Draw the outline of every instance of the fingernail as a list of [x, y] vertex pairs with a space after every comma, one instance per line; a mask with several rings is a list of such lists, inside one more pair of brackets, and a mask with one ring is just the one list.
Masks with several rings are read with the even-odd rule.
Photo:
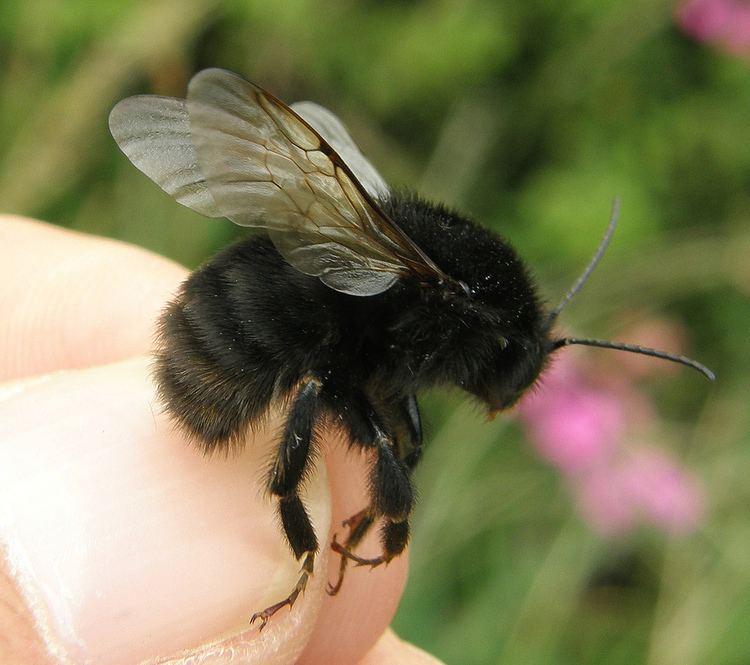
[[[205, 457], [185, 441], [159, 412], [148, 377], [147, 359], [61, 374], [0, 390], [0, 536], [8, 554], [9, 567], [23, 590], [47, 646], [65, 662], [122, 665], [143, 662], [182, 662], [189, 655], [192, 663], [259, 662], [293, 662], [310, 633], [325, 576], [315, 574], [303, 600], [290, 612], [285, 607], [260, 635], [248, 625], [249, 616], [289, 594], [299, 575], [299, 565], [282, 538], [272, 503], [262, 490], [279, 422], [271, 418], [266, 428], [250, 436], [241, 453]], [[318, 534], [327, 534], [330, 522], [330, 495], [321, 462], [305, 488], [305, 499]]]

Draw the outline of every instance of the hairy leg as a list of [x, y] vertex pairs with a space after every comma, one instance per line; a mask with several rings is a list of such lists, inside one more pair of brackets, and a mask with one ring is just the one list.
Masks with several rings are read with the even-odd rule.
[[[401, 553], [407, 544], [409, 535], [408, 518], [413, 501], [410, 473], [420, 458], [422, 436], [420, 415], [414, 394], [403, 397], [386, 411], [386, 418], [393, 428], [407, 436], [400, 436], [398, 442], [388, 435], [381, 419], [367, 399], [361, 395], [355, 395], [350, 404], [340, 411], [347, 414], [347, 423], [352, 441], [366, 448], [376, 448], [377, 456], [370, 480], [372, 498], [371, 505], [343, 522], [350, 530], [345, 543], [338, 543], [335, 536], [331, 546], [341, 557], [337, 583], [328, 585], [328, 594], [335, 595], [340, 590], [349, 560], [354, 560], [359, 565], [376, 566], [389, 561]], [[381, 531], [383, 554], [375, 559], [364, 559], [353, 554], [353, 551], [379, 517], [385, 517], [385, 522]], [[409, 438], [410, 445], [399, 444], [405, 438]]]
[[295, 586], [287, 597], [263, 610], [254, 614], [249, 623], [260, 620], [260, 631], [264, 628], [269, 618], [286, 605], [291, 607], [305, 587], [314, 569], [315, 556], [318, 549], [318, 542], [306, 510], [299, 496], [299, 488], [310, 463], [315, 426], [320, 410], [319, 397], [323, 382], [317, 375], [309, 374], [300, 383], [288, 414], [275, 462], [270, 474], [268, 486], [271, 493], [278, 498], [278, 509], [285, 535], [297, 559], [304, 557], [300, 577]]
[[407, 427], [409, 433], [410, 445], [409, 450], [404, 447], [400, 450], [400, 455], [410, 472], [414, 469], [422, 457], [423, 445], [422, 422], [416, 397], [413, 393], [403, 397], [396, 406], [398, 415]]

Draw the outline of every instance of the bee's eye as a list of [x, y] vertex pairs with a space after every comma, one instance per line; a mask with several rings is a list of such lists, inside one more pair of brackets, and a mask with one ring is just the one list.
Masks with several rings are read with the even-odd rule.
[[499, 340], [499, 345], [501, 350], [505, 350], [508, 347], [509, 343], [508, 339], [504, 337], [500, 337]]

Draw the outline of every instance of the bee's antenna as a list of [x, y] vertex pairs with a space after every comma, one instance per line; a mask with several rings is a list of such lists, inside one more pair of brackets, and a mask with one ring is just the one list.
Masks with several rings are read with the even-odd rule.
[[552, 344], [551, 352], [562, 347], [575, 344], [612, 349], [635, 353], [654, 357], [681, 364], [692, 368], [700, 372], [711, 381], [715, 380], [715, 375], [712, 371], [702, 364], [694, 360], [682, 355], [674, 354], [642, 346], [624, 343], [618, 343], [605, 340], [576, 338], [565, 338], [556, 340]]
[[612, 211], [606, 232], [599, 245], [595, 254], [586, 268], [561, 301], [549, 314], [549, 323], [553, 322], [573, 297], [581, 288], [585, 283], [603, 256], [608, 246], [616, 228], [620, 209], [620, 201], [618, 196], [613, 201]]
[[[681, 364], [692, 368], [700, 372], [710, 380], [715, 380], [715, 374], [704, 365], [683, 355], [673, 354], [655, 349], [632, 344], [611, 342], [607, 340], [576, 338], [571, 337], [559, 339], [552, 342], [550, 352], [562, 347], [576, 344], [618, 350], [650, 356]], [[608, 246], [616, 228], [620, 209], [620, 200], [617, 196], [613, 202], [612, 211], [607, 229], [593, 257], [586, 268], [558, 305], [549, 313], [549, 322], [552, 323], [576, 293], [581, 289], [601, 259]]]

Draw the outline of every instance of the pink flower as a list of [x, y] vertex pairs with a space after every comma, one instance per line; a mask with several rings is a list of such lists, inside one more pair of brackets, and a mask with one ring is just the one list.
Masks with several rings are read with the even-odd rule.
[[631, 531], [637, 526], [638, 514], [630, 498], [620, 473], [617, 469], [610, 466], [603, 466], [588, 474], [573, 479], [570, 484], [579, 512], [586, 522], [597, 532], [603, 535], [614, 535]]
[[602, 467], [574, 481], [573, 488], [579, 510], [586, 521], [597, 531], [605, 535], [613, 535], [630, 531], [640, 523], [645, 523], [675, 535], [685, 535], [697, 527], [704, 513], [704, 498], [694, 479], [679, 468], [675, 461], [665, 454], [643, 449], [625, 459], [613, 462], [610, 466]]
[[684, 31], [700, 41], [715, 43], [729, 52], [742, 55], [750, 55], [750, 3], [743, 0], [685, 0], [679, 7], [676, 14], [677, 21]]
[[698, 524], [704, 512], [704, 501], [703, 496], [695, 480], [678, 467], [675, 461], [664, 453], [645, 449], [637, 452], [624, 464], [620, 472], [623, 485], [631, 502], [645, 520], [654, 525], [675, 534], [684, 534], [693, 530]]
[[545, 373], [544, 385], [536, 392], [523, 400], [520, 407], [520, 414], [529, 434], [532, 443], [542, 458], [568, 473], [577, 473], [600, 463], [612, 454], [623, 431], [625, 420], [622, 403], [615, 394], [599, 388], [584, 380], [580, 373], [568, 362], [562, 359]]
[[650, 411], [632, 385], [619, 379], [611, 384], [596, 384], [567, 357], [562, 357], [545, 375], [543, 388], [521, 401], [520, 415], [532, 445], [543, 459], [559, 469], [574, 495], [579, 512], [595, 531], [605, 535], [614, 535], [630, 531], [644, 523], [673, 534], [685, 534], [697, 526], [703, 514], [703, 497], [697, 485], [668, 454], [626, 442], [626, 425], [637, 423], [642, 426], [650, 421]]

